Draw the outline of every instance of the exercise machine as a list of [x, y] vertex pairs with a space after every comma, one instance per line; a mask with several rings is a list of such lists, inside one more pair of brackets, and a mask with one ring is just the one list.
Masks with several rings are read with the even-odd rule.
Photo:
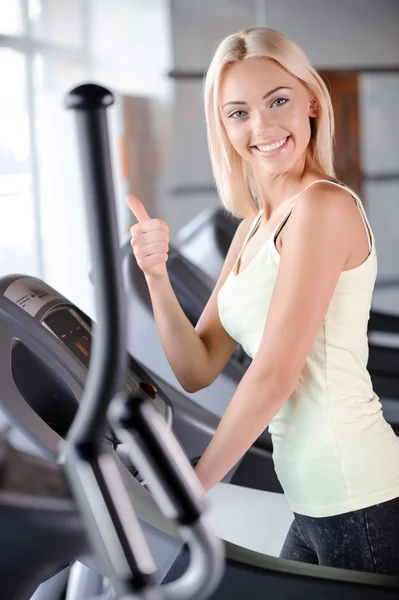
[[[397, 597], [399, 577], [373, 575], [291, 562], [268, 555], [261, 546], [267, 542], [267, 520], [278, 521], [264, 501], [268, 492], [222, 483], [203, 498], [197, 494], [195, 479], [189, 465], [188, 447], [184, 450], [183, 419], [202, 414], [205, 428], [208, 413], [193, 405], [184, 412], [167, 385], [163, 386], [133, 358], [126, 356], [123, 341], [124, 308], [116, 228], [112, 211], [113, 199], [106, 142], [104, 102], [111, 104], [112, 96], [102, 88], [91, 86], [75, 91], [85, 134], [82, 141], [86, 180], [92, 248], [98, 258], [94, 280], [98, 310], [98, 324], [91, 323], [77, 308], [42, 282], [21, 276], [11, 276], [1, 281], [0, 304], [0, 350], [1, 354], [0, 401], [12, 430], [20, 432], [43, 454], [30, 464], [31, 480], [37, 483], [30, 497], [48, 499], [50, 489], [64, 501], [64, 510], [69, 509], [75, 529], [63, 525], [64, 514], [53, 507], [53, 521], [44, 514], [42, 521], [32, 516], [36, 529], [29, 545], [32, 556], [46, 526], [51, 532], [51, 542], [43, 559], [41, 550], [36, 558], [35, 582], [31, 577], [34, 567], [21, 562], [17, 551], [8, 560], [4, 536], [0, 545], [1, 563], [14, 573], [14, 590], [2, 596], [7, 600], [26, 600], [15, 587], [18, 574], [25, 571], [24, 580], [32, 586], [44, 575], [49, 576], [71, 560], [94, 561], [93, 568], [111, 580], [115, 593], [122, 598], [210, 597], [216, 600], [240, 598], [262, 599], [267, 595], [279, 599], [307, 600], [310, 596], [331, 600], [339, 595], [344, 600], [384, 599]], [[230, 531], [238, 530], [247, 513], [254, 518], [253, 539], [239, 545], [219, 533], [217, 520], [213, 520], [213, 527], [222, 541], [226, 564], [223, 572], [218, 549], [202, 510], [202, 502], [213, 508], [219, 501], [223, 513], [229, 513]], [[164, 545], [163, 565], [169, 562], [166, 575], [159, 581], [147, 545], [150, 531], [158, 537], [158, 551]], [[233, 517], [228, 503], [233, 494], [220, 494], [219, 489], [242, 489], [240, 508]], [[118, 446], [129, 445], [130, 471], [118, 457]], [[18, 529], [17, 514], [9, 515], [8, 529], [10, 540]], [[67, 431], [57, 419], [60, 406], [66, 404]], [[137, 473], [146, 476], [155, 494], [150, 494], [141, 486]], [[39, 466], [54, 474], [45, 489]], [[6, 524], [7, 514], [3, 510], [6, 497], [0, 488], [0, 516]], [[21, 484], [21, 467], [14, 463], [15, 485]], [[192, 585], [200, 582], [205, 570], [207, 577], [198, 593]], [[189, 581], [183, 579], [190, 564], [196, 564]], [[64, 546], [63, 529], [74, 541]], [[28, 518], [32, 507], [21, 501]], [[0, 584], [3, 593], [3, 576], [6, 570], [0, 570]], [[11, 463], [5, 456], [3, 474]], [[142, 535], [140, 526], [145, 523], [149, 530]], [[171, 543], [177, 551], [171, 561]], [[180, 442], [177, 447], [170, 427]], [[177, 515], [177, 525], [171, 522]]]

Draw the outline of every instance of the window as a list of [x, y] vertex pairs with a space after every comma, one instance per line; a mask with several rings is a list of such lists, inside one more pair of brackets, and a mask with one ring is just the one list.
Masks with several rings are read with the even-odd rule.
[[[67, 202], [78, 222], [84, 224], [80, 214], [84, 206], [81, 194], [81, 176], [77, 167], [77, 142], [72, 125], [73, 115], [63, 108], [63, 95], [84, 79], [88, 58], [83, 44], [86, 0], [8, 0], [0, 2], [0, 81], [6, 83], [0, 87], [0, 277], [10, 273], [19, 273], [41, 277], [56, 288], [62, 273], [68, 284], [74, 274], [67, 272], [73, 268], [65, 258], [69, 250], [57, 254], [54, 250], [62, 239], [62, 231], [57, 231], [58, 224], [65, 227], [65, 207]], [[58, 280], [54, 280], [54, 274], [58, 269]]]
[[29, 0], [28, 4], [29, 18], [32, 39], [54, 44], [79, 48], [83, 45], [83, 33], [82, 4], [81, 0]]
[[0, 34], [5, 35], [19, 35], [23, 33], [23, 20], [20, 0], [6, 0], [0, 3]]
[[27, 106], [26, 75], [26, 63], [24, 55], [17, 51], [6, 48], [0, 48], [0, 81], [6, 81], [7, 85], [0, 86], [0, 273], [17, 272], [37, 275], [38, 268], [36, 247], [34, 209], [32, 193], [32, 185], [29, 125]]
[[372, 306], [376, 309], [397, 314], [399, 302], [399, 290], [398, 267], [399, 243], [398, 204], [399, 190], [399, 152], [397, 140], [399, 135], [399, 129], [397, 115], [397, 103], [399, 95], [399, 73], [371, 73], [363, 74], [360, 80], [360, 90], [362, 129], [361, 145], [364, 176], [364, 193], [370, 221], [375, 236], [378, 259], [378, 273]]
[[399, 122], [397, 118], [397, 106], [399, 94], [399, 75], [395, 73], [371, 73], [362, 75], [360, 79], [360, 106], [362, 118], [362, 142], [363, 168], [366, 175], [383, 177], [389, 175], [395, 175], [399, 178], [399, 151], [397, 142], [399, 135]]
[[[37, 166], [40, 184], [40, 228], [42, 236], [42, 252], [43, 268], [47, 283], [66, 295], [70, 286], [79, 285], [79, 279], [87, 276], [87, 272], [79, 273], [78, 265], [88, 264], [87, 246], [78, 241], [87, 238], [82, 176], [79, 160], [78, 144], [74, 113], [65, 109], [63, 105], [63, 98], [67, 91], [81, 83], [84, 77], [84, 70], [80, 64], [75, 61], [50, 57], [43, 54], [36, 54], [34, 69], [35, 127], [37, 142]], [[65, 248], [65, 252], [61, 252], [61, 244]]]

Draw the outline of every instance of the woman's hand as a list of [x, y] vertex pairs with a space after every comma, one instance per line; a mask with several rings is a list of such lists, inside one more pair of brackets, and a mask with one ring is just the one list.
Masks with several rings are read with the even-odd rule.
[[167, 275], [166, 264], [168, 258], [169, 242], [169, 226], [163, 221], [157, 218], [151, 219], [140, 200], [135, 195], [128, 195], [126, 198], [126, 203], [139, 222], [130, 228], [131, 238], [131, 245], [138, 264], [146, 276], [155, 276], [157, 277]]

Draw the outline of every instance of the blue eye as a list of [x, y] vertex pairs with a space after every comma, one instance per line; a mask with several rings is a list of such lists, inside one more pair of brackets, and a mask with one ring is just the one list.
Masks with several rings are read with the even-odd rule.
[[241, 110], [237, 110], [233, 112], [227, 117], [232, 118], [238, 118], [238, 119], [242, 117], [242, 116], [247, 114], [246, 111]]
[[[273, 101], [271, 105], [273, 107], [274, 105], [279, 106], [281, 106], [285, 104], [289, 100], [286, 98], [280, 97]], [[278, 104], [275, 103], [279, 102], [278, 103]]]

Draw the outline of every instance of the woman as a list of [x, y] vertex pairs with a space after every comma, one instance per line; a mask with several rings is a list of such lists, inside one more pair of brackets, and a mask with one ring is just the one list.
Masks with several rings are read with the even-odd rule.
[[158, 219], [150, 219], [139, 200], [131, 196], [126, 200], [140, 223], [132, 227], [132, 247], [149, 287], [159, 334], [168, 360], [179, 382], [189, 393], [210, 385], [221, 371], [239, 342], [253, 359], [228, 406], [214, 436], [195, 469], [205, 492], [219, 482], [244, 454], [268, 425], [272, 435], [275, 470], [295, 516], [280, 557], [336, 567], [392, 574], [399, 574], [399, 442], [389, 424], [385, 421], [367, 369], [368, 350], [367, 325], [377, 269], [375, 241], [359, 197], [335, 178], [333, 163], [333, 113], [328, 90], [299, 47], [277, 30], [258, 28], [233, 34], [221, 42], [207, 72], [204, 91], [210, 155], [219, 195], [226, 209], [242, 218], [215, 289], [195, 329], [185, 317], [172, 290], [167, 274], [168, 226]]

